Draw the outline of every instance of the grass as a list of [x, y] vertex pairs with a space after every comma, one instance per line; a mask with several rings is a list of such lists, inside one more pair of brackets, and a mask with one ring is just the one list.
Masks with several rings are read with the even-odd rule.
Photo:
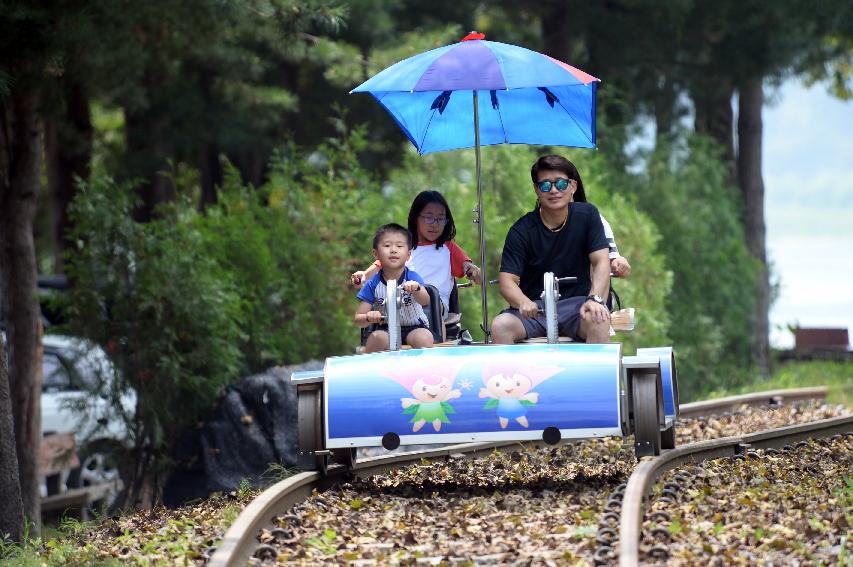
[[[210, 546], [215, 545], [245, 507], [259, 492], [244, 478], [237, 489], [227, 494], [215, 493], [208, 499], [189, 502], [179, 508], [171, 510], [161, 508], [124, 515], [118, 518], [106, 518], [85, 522], [65, 517], [58, 527], [43, 526], [41, 538], [30, 539], [25, 546], [9, 542], [0, 535], [0, 564], [4, 567], [49, 567], [69, 565], [78, 565], [90, 567], [107, 567], [133, 565], [137, 567], [187, 565], [196, 565]], [[294, 474], [294, 469], [274, 464], [263, 475], [265, 485], [273, 484]]]
[[760, 391], [818, 386], [828, 386], [827, 403], [844, 405], [848, 407], [853, 407], [853, 362], [829, 361], [817, 361], [801, 362], [793, 361], [778, 366], [772, 376], [767, 380], [757, 379], [734, 388], [714, 391], [703, 397], [709, 399]]

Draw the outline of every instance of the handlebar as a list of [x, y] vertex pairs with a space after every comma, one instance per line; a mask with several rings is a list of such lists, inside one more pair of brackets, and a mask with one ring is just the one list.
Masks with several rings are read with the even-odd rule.
[[[357, 314], [355, 317], [355, 321], [361, 323], [370, 323], [367, 318], [367, 314]], [[387, 319], [385, 315], [381, 316], [380, 323], [383, 324], [387, 322]]]

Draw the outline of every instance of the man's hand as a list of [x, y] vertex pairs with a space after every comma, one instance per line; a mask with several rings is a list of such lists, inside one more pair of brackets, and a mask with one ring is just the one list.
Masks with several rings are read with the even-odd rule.
[[602, 323], [610, 320], [610, 313], [607, 307], [591, 300], [587, 300], [582, 306], [580, 310], [580, 315], [584, 320], [596, 323]]
[[621, 256], [617, 256], [617, 257], [610, 260], [611, 273], [617, 277], [626, 278], [630, 275], [631, 271], [631, 266], [627, 259]]
[[482, 281], [481, 276], [481, 269], [472, 263], [470, 262], [465, 262], [463, 265], [463, 269], [466, 276], [476, 284], [480, 285]]
[[366, 313], [366, 318], [368, 323], [377, 324], [382, 323], [383, 316], [381, 312], [376, 310], [371, 310]]
[[529, 299], [530, 298], [525, 298], [519, 305], [518, 309], [521, 315], [526, 318], [531, 318], [536, 317], [539, 313], [539, 308], [537, 304]]
[[410, 280], [403, 283], [403, 289], [409, 293], [413, 293], [420, 290], [421, 286], [419, 282], [412, 280]]

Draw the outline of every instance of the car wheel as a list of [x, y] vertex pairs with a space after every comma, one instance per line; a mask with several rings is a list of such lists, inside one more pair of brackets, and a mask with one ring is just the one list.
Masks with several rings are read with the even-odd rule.
[[80, 467], [72, 470], [68, 478], [67, 485], [69, 489], [97, 487], [96, 499], [88, 505], [90, 509], [111, 512], [115, 511], [122, 502], [126, 486], [125, 480], [127, 476], [121, 465], [121, 457], [123, 449], [118, 442], [107, 440], [89, 443], [79, 451]]

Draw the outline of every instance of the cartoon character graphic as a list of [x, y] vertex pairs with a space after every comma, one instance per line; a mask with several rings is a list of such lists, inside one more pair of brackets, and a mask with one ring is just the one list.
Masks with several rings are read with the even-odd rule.
[[413, 397], [401, 397], [401, 404], [404, 409], [403, 414], [414, 414], [409, 422], [413, 424], [412, 431], [417, 432], [429, 422], [436, 432], [440, 431], [443, 423], [450, 423], [447, 415], [457, 413], [449, 401], [460, 397], [462, 392], [458, 389], [454, 389], [454, 382], [460, 366], [445, 363], [391, 371], [385, 371], [389, 376], [409, 391]]
[[511, 420], [515, 419], [520, 425], [526, 428], [530, 425], [526, 417], [528, 408], [538, 403], [539, 399], [539, 393], [530, 391], [546, 380], [564, 370], [560, 367], [538, 367], [527, 364], [523, 364], [507, 359], [501, 359], [485, 364], [482, 373], [482, 377], [485, 387], [481, 388], [479, 394], [479, 398], [489, 398], [483, 409], [495, 409], [502, 429], [506, 428]]

